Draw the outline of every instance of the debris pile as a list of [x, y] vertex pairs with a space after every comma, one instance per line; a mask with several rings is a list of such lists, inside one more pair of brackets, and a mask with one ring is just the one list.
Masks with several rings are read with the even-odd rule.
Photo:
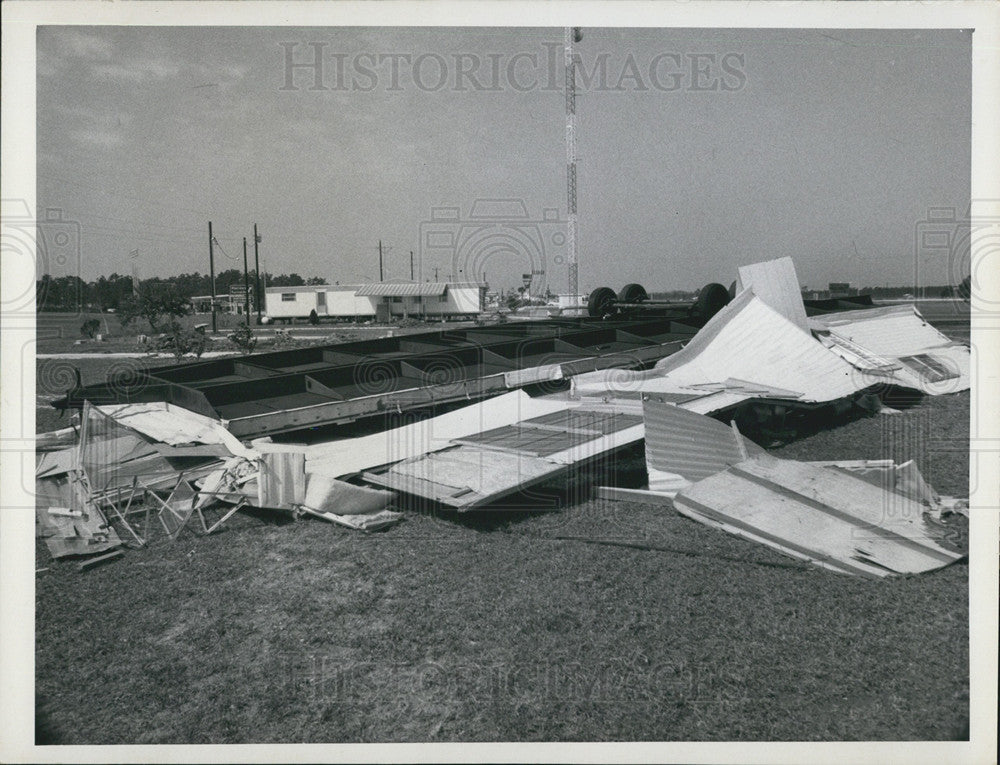
[[[740, 267], [732, 299], [714, 289], [715, 308], [698, 329], [671, 315], [620, 323], [600, 318], [512, 330], [491, 328], [393, 338], [367, 350], [355, 343], [170, 368], [148, 383], [144, 395], [163, 395], [164, 402], [107, 401], [108, 387], [76, 388], [61, 404], [91, 392], [98, 400], [83, 399], [79, 432], [65, 430], [39, 436], [36, 471], [38, 532], [54, 557], [107, 555], [123, 545], [145, 546], [154, 523], [173, 541], [187, 528], [209, 535], [244, 508], [262, 508], [296, 519], [307, 516], [368, 533], [400, 522], [399, 495], [459, 511], [500, 508], [500, 501], [543, 484], [598, 465], [625, 448], [644, 443], [648, 483], [640, 489], [600, 489], [599, 496], [667, 504], [685, 516], [841, 573], [882, 576], [930, 571], [964, 557], [949, 523], [968, 511], [965, 500], [938, 496], [912, 462], [849, 460], [822, 463], [775, 459], [749, 433], [796, 435], [806, 421], [828, 426], [847, 416], [897, 411], [884, 405], [888, 392], [903, 389], [917, 397], [967, 390], [970, 378], [970, 350], [930, 327], [914, 306], [806, 310], [790, 258]], [[281, 443], [281, 434], [321, 423], [352, 421], [395, 411], [397, 426], [310, 443]], [[642, 305], [644, 292], [634, 290], [621, 305]]]

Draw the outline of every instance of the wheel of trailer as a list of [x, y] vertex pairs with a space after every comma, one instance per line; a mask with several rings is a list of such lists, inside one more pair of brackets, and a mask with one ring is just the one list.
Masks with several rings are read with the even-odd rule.
[[591, 317], [602, 318], [614, 313], [614, 307], [617, 300], [617, 295], [611, 288], [605, 287], [601, 287], [594, 290], [590, 295], [588, 301], [588, 312]]
[[705, 320], [709, 319], [729, 303], [730, 297], [729, 292], [723, 285], [716, 283], [711, 283], [703, 287], [699, 294], [696, 303], [696, 309], [698, 314]]
[[625, 285], [618, 295], [618, 301], [624, 303], [638, 303], [649, 299], [649, 295], [642, 285], [635, 283]]
[[308, 320], [310, 324], [315, 325], [319, 324], [319, 318], [317, 313], [315, 309], [310, 312]]

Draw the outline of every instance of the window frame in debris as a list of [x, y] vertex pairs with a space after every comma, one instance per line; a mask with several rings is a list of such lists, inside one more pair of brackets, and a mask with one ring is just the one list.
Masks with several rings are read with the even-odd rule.
[[899, 361], [926, 381], [931, 383], [942, 382], [960, 377], [960, 371], [950, 368], [938, 358], [926, 353], [919, 353], [908, 356], [897, 357]]

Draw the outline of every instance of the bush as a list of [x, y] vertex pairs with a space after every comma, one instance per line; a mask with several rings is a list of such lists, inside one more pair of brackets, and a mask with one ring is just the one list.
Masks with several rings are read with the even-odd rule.
[[247, 324], [242, 324], [227, 338], [245, 355], [250, 355], [254, 350], [257, 344], [257, 338]]
[[92, 339], [96, 336], [100, 327], [100, 322], [96, 319], [90, 319], [83, 322], [81, 326], [81, 334]]
[[201, 331], [184, 329], [176, 319], [170, 321], [168, 336], [168, 346], [178, 360], [190, 353], [198, 358], [204, 353], [207, 343], [207, 336]]

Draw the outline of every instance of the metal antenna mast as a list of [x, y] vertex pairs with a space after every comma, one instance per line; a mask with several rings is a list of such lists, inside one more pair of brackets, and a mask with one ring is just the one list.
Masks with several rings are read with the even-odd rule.
[[578, 268], [576, 246], [577, 213], [576, 190], [577, 181], [576, 154], [576, 139], [575, 135], [576, 121], [575, 102], [576, 98], [575, 75], [575, 63], [573, 55], [573, 43], [581, 40], [582, 36], [579, 28], [567, 27], [565, 31], [565, 40], [564, 51], [565, 55], [566, 127], [567, 181], [567, 236], [568, 288], [571, 296], [578, 295]]

